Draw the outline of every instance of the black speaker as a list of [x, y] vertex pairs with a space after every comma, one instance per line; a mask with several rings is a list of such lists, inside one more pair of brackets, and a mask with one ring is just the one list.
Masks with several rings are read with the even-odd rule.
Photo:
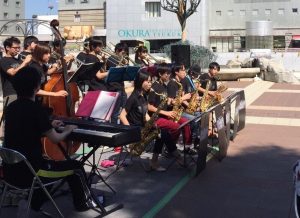
[[190, 68], [190, 45], [172, 45], [171, 48], [171, 59], [172, 63], [179, 64], [184, 64], [186, 68]]

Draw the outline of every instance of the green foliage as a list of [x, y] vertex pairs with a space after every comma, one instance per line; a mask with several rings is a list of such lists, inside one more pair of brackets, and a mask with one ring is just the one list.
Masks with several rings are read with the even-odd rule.
[[191, 61], [191, 65], [196, 64], [200, 65], [201, 68], [208, 68], [209, 63], [216, 61], [217, 57], [217, 55], [207, 48], [203, 46], [196, 45], [191, 42], [186, 40], [187, 41], [177, 41], [179, 42], [169, 44], [164, 46], [164, 51], [171, 60], [171, 46], [174, 45], [190, 45], [190, 49], [191, 57], [190, 55]]

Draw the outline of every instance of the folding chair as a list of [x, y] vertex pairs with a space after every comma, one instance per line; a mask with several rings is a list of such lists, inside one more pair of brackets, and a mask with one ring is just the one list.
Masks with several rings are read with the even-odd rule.
[[[31, 173], [32, 173], [33, 177], [32, 183], [30, 187], [26, 188], [21, 188], [13, 185], [8, 182], [7, 182], [4, 177], [2, 181], [4, 183], [4, 187], [0, 203], [0, 217], [1, 215], [1, 211], [4, 199], [6, 194], [8, 190], [12, 189], [14, 190], [18, 190], [28, 194], [28, 201], [26, 213], [26, 217], [29, 217], [29, 210], [32, 198], [33, 192], [36, 188], [37, 189], [41, 188], [49, 199], [57, 211], [59, 215], [59, 217], [64, 217], [53, 199], [46, 188], [46, 187], [54, 184], [61, 180], [59, 180], [52, 182], [47, 183], [43, 183], [40, 178], [39, 174], [41, 175], [45, 172], [38, 172], [36, 173], [32, 166], [26, 158], [25, 156], [18, 152], [14, 150], [6, 148], [0, 147], [0, 156], [2, 160], [2, 163], [9, 165], [20, 163], [22, 162], [25, 163]], [[67, 174], [71, 175], [73, 173], [70, 169], [64, 176]]]

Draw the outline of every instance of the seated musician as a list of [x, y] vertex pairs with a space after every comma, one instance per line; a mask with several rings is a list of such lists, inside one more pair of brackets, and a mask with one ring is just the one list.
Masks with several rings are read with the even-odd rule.
[[[19, 151], [26, 157], [36, 171], [40, 169], [62, 173], [67, 170], [73, 170], [78, 169], [79, 172], [84, 173], [83, 169], [80, 163], [75, 160], [55, 161], [44, 159], [42, 152], [41, 138], [47, 136], [52, 142], [56, 143], [66, 138], [67, 136], [76, 126], [68, 124], [60, 134], [53, 129], [64, 124], [61, 121], [55, 120], [51, 123], [45, 110], [39, 104], [35, 102], [35, 97], [40, 88], [40, 84], [41, 80], [39, 72], [34, 68], [27, 66], [18, 71], [13, 80], [13, 85], [17, 93], [18, 98], [7, 107], [6, 114], [4, 147]], [[30, 187], [33, 178], [31, 173], [23, 163], [12, 165], [4, 165], [4, 177], [13, 184], [22, 187]], [[89, 209], [85, 195], [83, 182], [78, 175], [73, 174], [66, 177], [72, 193], [75, 209], [79, 211], [84, 211]], [[32, 212], [39, 211], [44, 202], [48, 199], [41, 189], [36, 189], [33, 193], [31, 205]], [[25, 202], [20, 204], [20, 213], [25, 209], [21, 207], [25, 205]], [[47, 178], [41, 177], [42, 180]]]
[[83, 43], [83, 51], [79, 52], [80, 53], [76, 56], [76, 60], [77, 58], [80, 62], [85, 63], [86, 63], [86, 59], [90, 51], [89, 48], [89, 44], [90, 38], [86, 38]]
[[[62, 49], [64, 49], [65, 45], [66, 45], [66, 41], [64, 40], [63, 39], [61, 44], [60, 40], [54, 40], [52, 43], [53, 49], [52, 54], [51, 52], [50, 58], [48, 63], [51, 64], [57, 64], [59, 69], [58, 70], [58, 71], [62, 71], [62, 67], [61, 58]], [[74, 56], [71, 54], [67, 54], [69, 55], [65, 55], [64, 58], [67, 68], [67, 70], [70, 70], [72, 62], [74, 61]], [[52, 73], [47, 73], [50, 74]], [[62, 45], [62, 48], [61, 47]]]
[[53, 64], [51, 69], [48, 69], [47, 65], [46, 65], [48, 62], [50, 57], [50, 53], [51, 49], [50, 48], [47, 44], [43, 43], [39, 43], [35, 48], [32, 54], [32, 60], [29, 65], [30, 66], [34, 68], [39, 72], [41, 79], [41, 87], [39, 91], [37, 93], [38, 96], [51, 96], [64, 97], [68, 95], [68, 94], [65, 90], [61, 90], [56, 92], [44, 91], [44, 86], [47, 82], [47, 74], [50, 74], [58, 71], [58, 66]]
[[[120, 117], [121, 122], [126, 125], [132, 125], [145, 126], [145, 122], [147, 122], [150, 118], [147, 112], [148, 111], [147, 107], [148, 103], [145, 97], [146, 92], [149, 92], [151, 85], [151, 79], [149, 73], [141, 70], [137, 75], [134, 82], [134, 90], [128, 99], [126, 103], [125, 107], [122, 111]], [[177, 150], [175, 141], [172, 138], [169, 132], [164, 129], [161, 129], [161, 137], [156, 139], [150, 166], [151, 170], [161, 171], [165, 171], [165, 168], [159, 166], [158, 159], [160, 153], [164, 144], [166, 144], [169, 153], [177, 158], [178, 163], [182, 164], [183, 162], [181, 156]]]
[[140, 67], [146, 66], [150, 66], [150, 62], [148, 58], [148, 50], [146, 46], [139, 46], [135, 52], [135, 62], [136, 64], [142, 66]]
[[[178, 122], [174, 122], [174, 118], [177, 116], [177, 112], [172, 110], [172, 103], [174, 103], [174, 97], [171, 92], [168, 92], [168, 86], [165, 84], [169, 84], [171, 82], [170, 79], [171, 69], [164, 63], [158, 65], [157, 72], [158, 80], [153, 83], [152, 87], [155, 93], [150, 93], [149, 96], [149, 102], [148, 109], [150, 114], [156, 112], [157, 108], [160, 103], [160, 99], [154, 94], [157, 93], [167, 93], [168, 97], [168, 107], [160, 111], [158, 120], [156, 121], [156, 125], [162, 129], [166, 129], [172, 135], [173, 140], [177, 141], [180, 134], [180, 130], [178, 130], [179, 126], [183, 123], [188, 119], [180, 117]], [[191, 144], [191, 134], [190, 125], [184, 126], [185, 144]], [[181, 99], [185, 100], [189, 96], [186, 96]]]

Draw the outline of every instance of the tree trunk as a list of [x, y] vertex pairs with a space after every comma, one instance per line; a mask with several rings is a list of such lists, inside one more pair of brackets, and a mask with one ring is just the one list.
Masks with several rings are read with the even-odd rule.
[[186, 29], [185, 28], [182, 32], [181, 38], [183, 43], [185, 40], [186, 42], [186, 37], [187, 37], [186, 33]]

